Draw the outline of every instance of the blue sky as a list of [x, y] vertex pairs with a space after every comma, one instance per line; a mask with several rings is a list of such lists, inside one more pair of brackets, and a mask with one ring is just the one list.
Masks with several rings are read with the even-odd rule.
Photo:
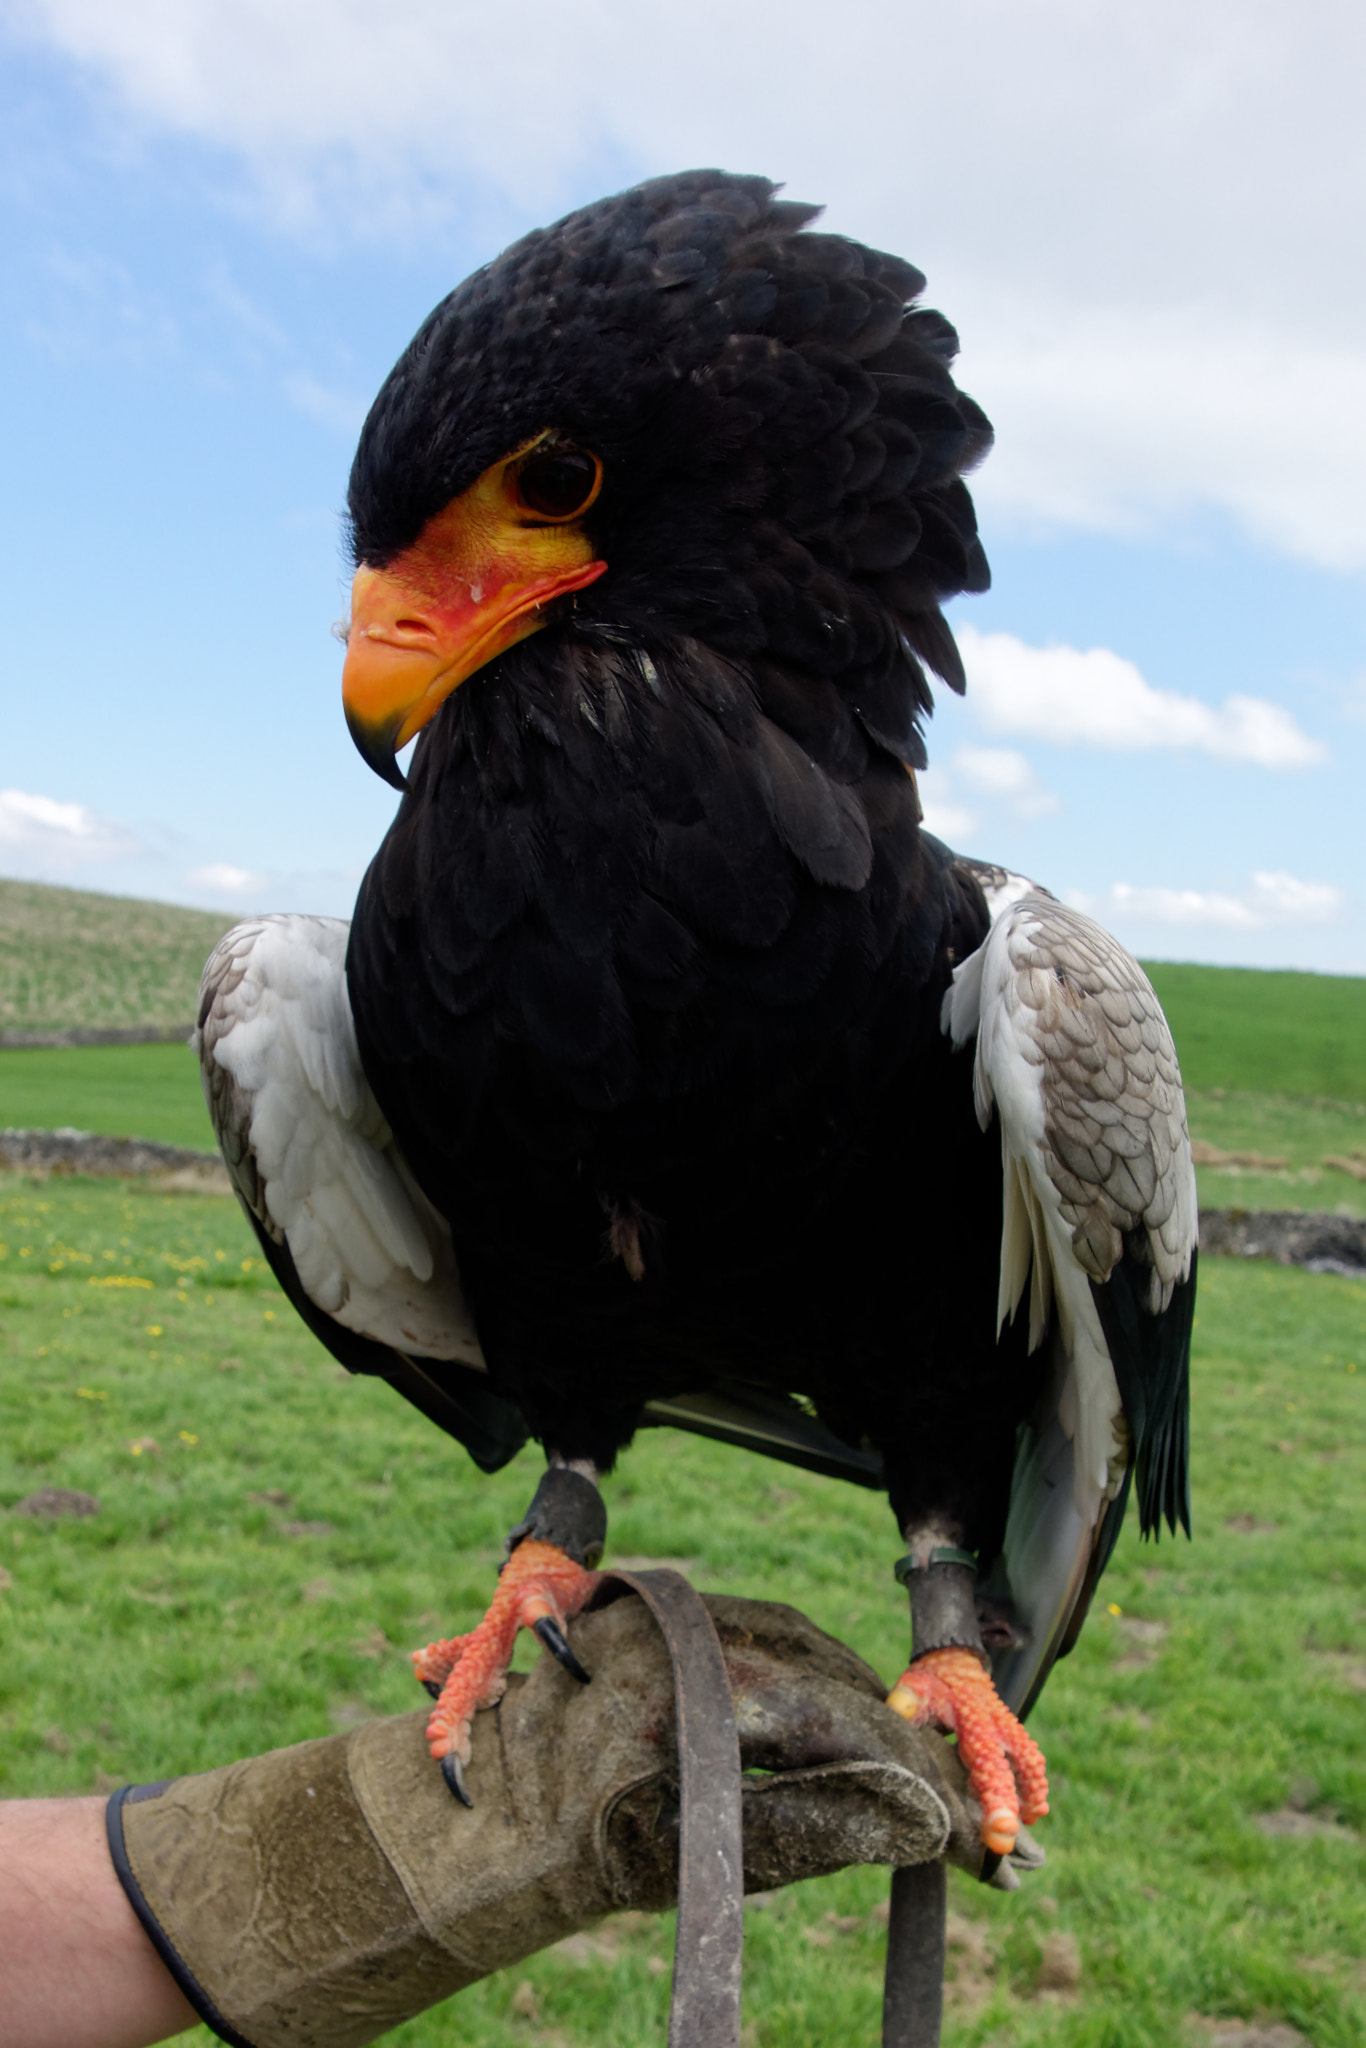
[[827, 224], [912, 257], [964, 338], [961, 378], [995, 420], [999, 444], [973, 485], [996, 579], [990, 595], [955, 606], [971, 688], [935, 716], [925, 796], [930, 822], [957, 846], [1016, 865], [1097, 914], [1143, 955], [1366, 973], [1366, 280], [1366, 128], [1358, 113], [1366, 28], [1353, 7], [1160, 0], [1126, 11], [1087, 0], [852, 0], [844, 8], [694, 0], [687, 10], [619, 0], [525, 1], [515, 17], [461, 0], [55, 0], [0, 0], [1, 400], [8, 461], [0, 511], [6, 630], [0, 753], [0, 872], [235, 910], [296, 907], [345, 913], [394, 802], [354, 753], [340, 716], [334, 622], [347, 608], [338, 518], [355, 431], [382, 376], [431, 303], [510, 238], [608, 189], [695, 162], [766, 172], [828, 207]]

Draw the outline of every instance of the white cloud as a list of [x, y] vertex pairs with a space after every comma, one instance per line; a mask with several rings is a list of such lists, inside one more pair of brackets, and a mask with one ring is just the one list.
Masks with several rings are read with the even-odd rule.
[[925, 827], [948, 844], [960, 847], [974, 838], [981, 822], [978, 810], [963, 802], [958, 783], [966, 784], [970, 792], [983, 799], [997, 828], [1005, 819], [1026, 824], [1061, 807], [1057, 797], [1042, 787], [1029, 760], [1015, 750], [965, 746], [954, 751], [948, 766], [934, 766], [916, 773]]
[[976, 832], [978, 822], [977, 815], [959, 801], [950, 773], [944, 767], [932, 766], [916, 772], [916, 785], [925, 829], [951, 846], [959, 846]]
[[1366, 468], [1366, 331], [1349, 339], [1328, 340], [1228, 306], [1192, 304], [1074, 308], [1060, 326], [1056, 306], [1005, 287], [969, 279], [952, 308], [967, 345], [958, 374], [993, 418], [997, 446], [972, 485], [980, 507], [992, 522], [1146, 532], [1208, 506], [1226, 513], [1270, 548], [1342, 571], [1366, 567], [1366, 497], [1358, 483]]
[[125, 826], [99, 814], [84, 805], [11, 788], [0, 790], [0, 857], [9, 873], [35, 879], [65, 878], [82, 867], [100, 866], [134, 856], [142, 850], [137, 836]]
[[955, 628], [968, 676], [968, 701], [987, 730], [1024, 733], [1057, 744], [1083, 743], [1116, 750], [1172, 749], [1201, 752], [1221, 759], [1283, 769], [1308, 766], [1326, 759], [1326, 748], [1303, 732], [1289, 712], [1265, 700], [1235, 693], [1217, 707], [1176, 692], [1153, 689], [1133, 663], [1103, 647], [1082, 651], [1064, 646], [1032, 647], [1007, 633], [983, 634], [967, 623]]
[[184, 838], [152, 823], [144, 836], [80, 803], [10, 788], [0, 790], [0, 874], [28, 880], [92, 886], [163, 900], [188, 901], [231, 909], [292, 908], [342, 916], [350, 913], [365, 863], [339, 869], [257, 872], [231, 862], [211, 861], [183, 871]]
[[188, 886], [234, 902], [260, 898], [270, 888], [269, 878], [228, 863], [210, 863], [189, 871], [184, 878]]
[[924, 829], [951, 847], [958, 848], [976, 832], [978, 820], [975, 813], [953, 802], [943, 802], [922, 798], [923, 823]]
[[1071, 891], [1067, 900], [1107, 924], [1146, 922], [1182, 927], [1209, 927], [1248, 932], [1270, 927], [1336, 923], [1347, 908], [1344, 892], [1332, 884], [1301, 880], [1284, 872], [1253, 872], [1249, 886], [1236, 895], [1190, 888], [1136, 887], [1120, 882], [1100, 897]]
[[994, 416], [1001, 442], [980, 484], [986, 503], [1027, 519], [1116, 528], [1220, 508], [1269, 545], [1334, 567], [1366, 566], [1366, 269], [1343, 258], [1366, 239], [1366, 124], [1359, 118], [1366, 15], [1338, 0], [1150, 0], [1142, 10], [1079, 5], [1077, 0], [982, 0], [954, 9], [918, 0], [847, 0], [835, 36], [826, 0], [788, 0], [780, 39], [761, 0], [694, 0], [689, 9], [641, 8], [635, 0], [525, 0], [512, 38], [500, 10], [453, 0], [118, 0], [8, 0], [9, 22], [83, 66], [138, 128], [189, 134], [239, 159], [262, 205], [297, 228], [335, 238], [457, 218], [487, 246], [610, 183], [698, 161], [771, 170], [799, 196], [831, 201], [831, 225], [912, 255], [966, 336], [965, 379]]
[[1060, 807], [1059, 798], [1042, 787], [1032, 766], [1023, 754], [1009, 749], [969, 747], [960, 747], [953, 756], [954, 766], [971, 788], [1004, 804], [1016, 817], [1026, 821], [1057, 811]]

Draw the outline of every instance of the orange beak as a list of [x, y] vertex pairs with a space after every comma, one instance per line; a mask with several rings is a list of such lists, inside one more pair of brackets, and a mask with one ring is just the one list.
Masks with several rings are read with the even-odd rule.
[[515, 500], [515, 465], [523, 450], [489, 470], [426, 526], [416, 542], [384, 570], [362, 565], [355, 574], [342, 688], [345, 716], [360, 753], [377, 774], [400, 790], [407, 786], [395, 756], [425, 725], [457, 686], [501, 653], [549, 623], [545, 607], [593, 582], [607, 570], [579, 523], [530, 519]]

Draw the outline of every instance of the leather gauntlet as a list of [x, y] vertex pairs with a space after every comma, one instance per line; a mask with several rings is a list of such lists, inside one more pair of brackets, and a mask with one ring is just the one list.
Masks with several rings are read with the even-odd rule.
[[[584, 1688], [547, 1656], [528, 1680], [512, 1679], [502, 1705], [475, 1717], [469, 1811], [453, 1799], [426, 1749], [422, 1710], [166, 1784], [124, 1789], [109, 1804], [110, 1845], [124, 1889], [187, 1998], [224, 2041], [252, 2048], [357, 2048], [469, 1984], [620, 1908], [664, 1909], [676, 1897], [679, 1820], [673, 1676], [663, 1640], [640, 1600], [626, 1597], [573, 1623], [573, 1648], [594, 1677]], [[938, 1734], [911, 1728], [886, 1709], [876, 1673], [789, 1607], [715, 1597], [706, 1602], [723, 1646], [745, 1767], [743, 1810], [746, 1890], [767, 1890], [856, 1863], [912, 1864], [947, 1858], [976, 1873], [983, 1863], [977, 1816], [952, 1751]]]

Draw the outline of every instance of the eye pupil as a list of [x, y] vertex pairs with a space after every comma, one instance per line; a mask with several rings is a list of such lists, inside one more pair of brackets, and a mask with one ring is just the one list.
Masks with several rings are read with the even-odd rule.
[[521, 503], [530, 510], [552, 519], [568, 518], [585, 508], [595, 493], [600, 472], [598, 463], [591, 455], [575, 450], [558, 450], [532, 457], [517, 474], [517, 490]]

